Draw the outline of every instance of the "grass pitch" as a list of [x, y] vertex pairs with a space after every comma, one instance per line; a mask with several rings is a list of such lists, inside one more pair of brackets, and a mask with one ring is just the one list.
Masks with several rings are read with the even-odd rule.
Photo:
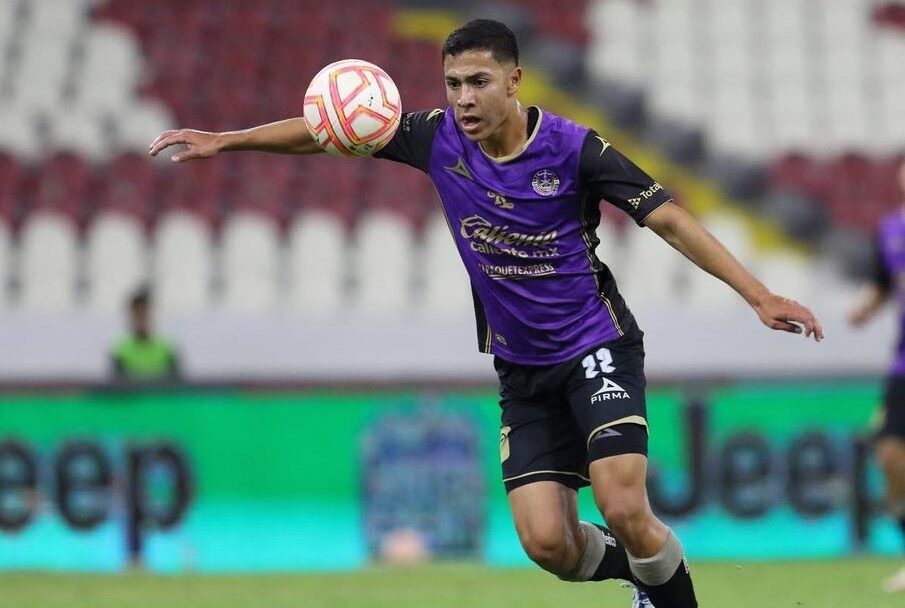
[[[413, 608], [628, 608], [631, 593], [614, 582], [567, 585], [535, 569], [504, 570], [461, 564], [397, 568], [376, 567], [350, 573], [320, 574], [208, 576], [195, 575], [163, 576], [144, 574], [102, 575], [70, 575], [39, 573], [0, 573], [0, 606], [7, 608]], [[882, 579], [902, 565], [899, 560], [868, 558], [830, 561], [750, 563], [700, 562], [692, 565], [700, 604], [704, 608], [888, 608], [905, 606], [905, 594], [887, 595], [879, 589]]]

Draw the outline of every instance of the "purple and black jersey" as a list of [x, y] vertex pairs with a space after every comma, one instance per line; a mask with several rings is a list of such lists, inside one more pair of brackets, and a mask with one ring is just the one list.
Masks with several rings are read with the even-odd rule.
[[510, 362], [529, 365], [546, 365], [564, 362], [595, 345], [618, 339], [628, 331], [637, 331], [634, 320], [618, 292], [611, 272], [595, 255], [601, 198], [627, 212], [639, 225], [655, 209], [670, 199], [668, 192], [589, 128], [534, 107], [529, 109], [528, 140], [523, 150], [509, 157], [493, 159], [458, 129], [452, 109], [404, 114], [401, 127], [392, 141], [375, 156], [409, 164], [427, 173], [435, 185], [458, 250], [469, 275], [474, 295], [480, 349]]
[[896, 355], [890, 370], [891, 375], [905, 376], [905, 214], [901, 211], [896, 211], [885, 218], [881, 223], [878, 236], [876, 261], [874, 271], [874, 280], [881, 288], [894, 290], [893, 294], [899, 311], [900, 326], [899, 341]]

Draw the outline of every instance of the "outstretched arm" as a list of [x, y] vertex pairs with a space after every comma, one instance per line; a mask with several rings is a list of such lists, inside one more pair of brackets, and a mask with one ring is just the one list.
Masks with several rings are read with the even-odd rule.
[[311, 136], [301, 116], [238, 131], [215, 133], [190, 129], [168, 130], [159, 135], [149, 147], [150, 156], [155, 156], [168, 147], [175, 145], [185, 145], [186, 149], [173, 155], [170, 159], [175, 162], [212, 157], [223, 151], [240, 150], [261, 151], [288, 154], [314, 154], [323, 152]]
[[[857, 303], [848, 315], [849, 322], [856, 327], [860, 326], [872, 318], [882, 307], [888, 299], [893, 289], [893, 279], [883, 253], [882, 242], [882, 237], [878, 235], [875, 245], [870, 281]], [[905, 172], [902, 177], [905, 179]]]
[[759, 281], [712, 235], [689, 214], [675, 204], [669, 202], [662, 205], [648, 215], [644, 223], [677, 250], [702, 269], [723, 281], [737, 291], [754, 310], [765, 325], [773, 329], [797, 333], [805, 332], [806, 336], [813, 336], [818, 342], [824, 338], [822, 328], [810, 310], [795, 301], [773, 294]]
[[857, 304], [849, 313], [848, 319], [851, 324], [856, 327], [861, 326], [871, 318], [879, 311], [887, 300], [889, 295], [889, 287], [878, 283], [873, 283], [866, 287], [864, 292]]

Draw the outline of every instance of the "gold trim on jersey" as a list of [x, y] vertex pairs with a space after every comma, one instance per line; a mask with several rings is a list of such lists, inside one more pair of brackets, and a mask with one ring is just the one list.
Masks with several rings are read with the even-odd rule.
[[579, 473], [573, 472], [549, 470], [542, 470], [540, 471], [534, 471], [511, 477], [502, 478], [504, 482], [512, 481], [533, 475], [544, 474], [558, 474], [574, 476], [578, 477], [587, 482], [590, 482], [590, 479]]
[[597, 433], [603, 430], [617, 425], [630, 423], [633, 424], [638, 424], [647, 428], [648, 424], [644, 417], [637, 415], [631, 415], [602, 425], [594, 429], [588, 436], [587, 443], [588, 447], [590, 446], [590, 442]]
[[589, 196], [587, 192], [582, 199], [579, 210], [582, 227], [581, 234], [586, 246], [586, 253], [591, 271], [595, 284], [598, 297], [606, 307], [613, 323], [620, 336], [625, 335], [623, 331], [611, 303], [604, 293], [599, 281], [594, 262], [596, 254], [593, 249], [593, 244], [590, 238], [590, 227], [587, 222], [586, 207]]
[[501, 164], [515, 159], [525, 152], [525, 151], [531, 144], [539, 133], [541, 125], [543, 121], [543, 112], [538, 106], [529, 106], [529, 108], [533, 107], [538, 110], [538, 119], [534, 129], [521, 148], [511, 154], [502, 157], [496, 158], [488, 154], [483, 148], [479, 141], [478, 146], [481, 151], [487, 158], [496, 163]]

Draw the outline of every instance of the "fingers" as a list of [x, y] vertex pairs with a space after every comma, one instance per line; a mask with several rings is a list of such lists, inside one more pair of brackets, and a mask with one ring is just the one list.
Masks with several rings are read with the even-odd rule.
[[181, 162], [199, 156], [199, 154], [192, 152], [191, 148], [195, 147], [197, 142], [191, 131], [185, 130], [172, 130], [164, 132], [156, 138], [149, 147], [149, 154], [156, 157], [160, 152], [169, 147], [175, 145], [187, 145], [190, 149], [174, 155], [170, 158], [174, 162]]
[[822, 327], [811, 311], [802, 306], [796, 305], [800, 309], [797, 314], [789, 315], [789, 320], [795, 323], [799, 323], [803, 326], [806, 337], [814, 337], [815, 341], [820, 342], [824, 337], [824, 335]]
[[771, 328], [797, 334], [804, 333], [806, 337], [814, 337], [815, 341], [819, 342], [823, 340], [824, 336], [823, 330], [821, 325], [810, 311], [802, 306], [798, 305], [796, 311], [778, 315], [773, 324], [771, 324]]
[[797, 325], [794, 323], [785, 321], [777, 320], [770, 324], [770, 328], [775, 330], [786, 331], [786, 332], [800, 334], [802, 330], [801, 326]]
[[172, 139], [180, 134], [181, 130], [168, 130], [160, 134], [149, 146], [149, 154], [152, 156], [156, 156], [160, 151], [173, 144]]

